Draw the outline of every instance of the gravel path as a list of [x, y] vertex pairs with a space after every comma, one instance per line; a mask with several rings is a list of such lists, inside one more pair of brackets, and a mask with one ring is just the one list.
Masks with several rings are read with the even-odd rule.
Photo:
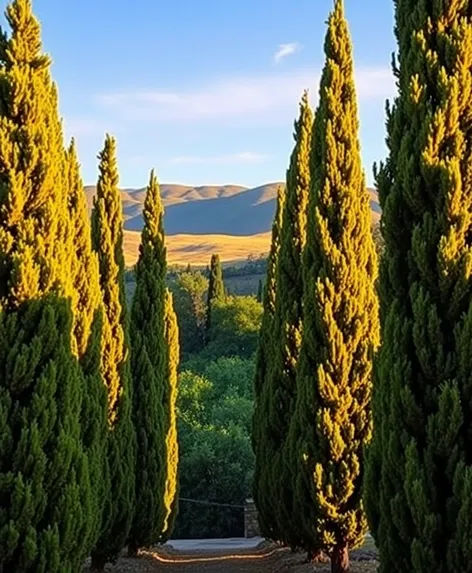
[[[237, 549], [231, 552], [223, 551], [196, 550], [192, 551], [178, 551], [168, 547], [160, 548], [154, 551], [142, 552], [139, 558], [135, 559], [121, 558], [116, 565], [106, 567], [107, 573], [255, 573], [311, 573], [315, 571], [321, 573], [327, 573], [331, 570], [329, 564], [304, 564], [304, 554], [293, 554], [288, 550], [271, 546], [263, 542], [259, 547], [252, 549]], [[352, 559], [351, 573], [375, 573], [378, 564], [375, 560], [375, 555], [368, 551], [353, 552]], [[86, 567], [84, 573], [90, 570]]]

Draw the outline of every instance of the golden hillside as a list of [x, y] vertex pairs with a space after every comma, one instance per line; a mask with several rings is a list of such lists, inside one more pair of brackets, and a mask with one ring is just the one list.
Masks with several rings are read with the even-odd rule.
[[[257, 256], [268, 252], [270, 245], [271, 232], [249, 236], [213, 235], [189, 235], [183, 234], [166, 236], [167, 254], [168, 264], [189, 264], [199, 266], [208, 264], [213, 253], [219, 253], [221, 261], [225, 263], [231, 263], [246, 259], [248, 255], [252, 254]], [[126, 267], [132, 266], [136, 262], [140, 241], [140, 233], [136, 231], [124, 231], [124, 248]]]
[[[168, 260], [170, 264], [184, 264], [203, 265], [208, 263], [212, 253], [218, 252], [223, 262], [227, 263], [245, 259], [251, 254], [258, 256], [268, 252], [270, 244], [270, 234], [275, 208], [277, 189], [283, 183], [275, 182], [252, 188], [233, 185], [192, 187], [183, 185], [161, 184], [160, 188], [165, 210], [165, 226], [167, 238]], [[133, 265], [137, 257], [143, 221], [142, 217], [145, 189], [122, 189], [122, 194], [125, 236], [125, 257], [127, 266]], [[375, 190], [369, 188], [373, 223], [377, 223], [380, 217], [380, 208]], [[91, 207], [95, 190], [94, 186], [85, 187], [89, 208]]]

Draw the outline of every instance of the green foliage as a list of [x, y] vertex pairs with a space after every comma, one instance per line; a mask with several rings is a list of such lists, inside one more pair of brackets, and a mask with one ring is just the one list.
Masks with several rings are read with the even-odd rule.
[[238, 356], [248, 358], [253, 356], [257, 348], [258, 336], [262, 315], [262, 306], [252, 297], [229, 297], [222, 301], [216, 301], [213, 306], [212, 313], [212, 325], [209, 335], [209, 341], [201, 356], [213, 359], [223, 356]]
[[226, 266], [223, 270], [223, 278], [225, 282], [230, 278], [242, 277], [251, 275], [266, 274], [268, 269], [268, 260], [267, 255], [263, 254], [256, 258], [252, 255], [248, 256], [245, 263], [233, 266]]
[[196, 428], [209, 423], [208, 412], [205, 404], [210, 401], [213, 389], [212, 383], [202, 375], [196, 374], [185, 365], [185, 368], [179, 376], [179, 395], [178, 399], [179, 417], [179, 427]]
[[73, 317], [72, 346], [74, 352], [78, 357], [84, 373], [86, 390], [84, 394], [83, 411], [81, 419], [83, 442], [88, 454], [92, 501], [94, 510], [90, 523], [90, 548], [94, 546], [100, 534], [104, 503], [110, 486], [106, 456], [107, 424], [107, 391], [100, 372], [102, 324], [102, 305], [97, 255], [92, 250], [91, 228], [75, 145], [73, 140], [67, 152], [68, 207], [73, 243], [71, 259]]
[[[284, 541], [295, 547], [299, 545], [298, 532], [292, 526], [292, 513], [291, 468], [287, 461], [289, 454], [287, 443], [289, 426], [295, 402], [296, 388], [296, 371], [301, 341], [302, 295], [303, 290], [302, 275], [302, 252], [305, 242], [306, 208], [310, 183], [310, 158], [313, 115], [308, 102], [308, 96], [305, 91], [301, 102], [299, 119], [295, 123], [294, 146], [287, 175], [287, 183], [284, 207], [281, 213], [281, 225], [280, 236], [277, 229], [277, 261], [271, 281], [275, 279], [276, 285], [269, 284], [274, 307], [265, 309], [268, 316], [267, 331], [262, 333], [265, 350], [267, 364], [260, 364], [261, 372], [256, 380], [257, 414], [263, 421], [256, 423], [254, 435], [255, 450], [259, 456], [255, 497], [261, 516], [261, 525], [264, 531], [274, 539]], [[273, 499], [278, 500], [274, 507]]]
[[303, 338], [299, 364], [296, 406], [290, 429], [290, 444], [293, 463], [294, 513], [302, 530], [303, 545], [313, 552], [322, 550], [330, 556], [333, 573], [350, 571], [348, 551], [363, 542], [368, 527], [361, 500], [362, 479], [364, 464], [364, 448], [371, 438], [371, 412], [370, 407], [372, 355], [379, 342], [378, 306], [375, 288], [377, 273], [376, 253], [371, 228], [369, 198], [361, 165], [357, 108], [351, 42], [341, 0], [337, 0], [329, 19], [325, 45], [326, 62], [321, 79], [319, 105], [316, 115], [313, 139], [312, 167], [313, 181], [308, 210], [307, 242], [304, 257]]
[[69, 304], [52, 294], [30, 302], [24, 302], [18, 310], [5, 312], [0, 315], [0, 371], [1, 378], [0, 397], [0, 430], [2, 438], [0, 449], [0, 496], [2, 511], [0, 515], [0, 567], [3, 571], [57, 573], [78, 571], [90, 548], [91, 525], [94, 517], [88, 469], [88, 461], [82, 443], [81, 419], [83, 378], [78, 363], [70, 352], [72, 317]]
[[177, 318], [173, 305], [172, 293], [166, 290], [165, 321], [166, 362], [165, 377], [165, 383], [163, 400], [164, 410], [164, 425], [165, 461], [164, 465], [165, 475], [165, 487], [160, 525], [160, 542], [166, 541], [172, 533], [178, 510], [178, 501], [179, 449], [177, 427], [178, 369], [180, 357], [179, 334]]
[[128, 322], [125, 295], [124, 273], [122, 205], [118, 185], [119, 178], [116, 160], [116, 142], [107, 134], [104, 147], [99, 156], [99, 176], [92, 214], [92, 235], [94, 248], [98, 255], [103, 306], [103, 324], [101, 344], [101, 373], [108, 391], [108, 424], [107, 455], [111, 487], [105, 501], [101, 535], [92, 552], [92, 567], [102, 571], [106, 562], [114, 560], [125, 546], [132, 521], [135, 496], [135, 481], [136, 437], [131, 417], [131, 381], [129, 363]]
[[272, 329], [276, 298], [276, 288], [277, 266], [280, 247], [283, 214], [285, 199], [285, 189], [278, 188], [277, 206], [272, 228], [271, 247], [268, 262], [268, 271], [263, 296], [263, 311], [262, 322], [259, 335], [254, 378], [254, 408], [252, 428], [252, 445], [255, 456], [255, 465], [253, 487], [253, 496], [258, 512], [258, 517], [261, 533], [270, 539], [280, 539], [281, 535], [277, 531], [274, 514], [275, 508], [266, 485], [265, 476], [266, 469], [270, 467], [270, 459], [271, 453], [267, 439], [268, 433], [269, 410], [271, 396], [265, 390], [273, 359], [271, 344]]
[[64, 160], [65, 152], [57, 105], [57, 92], [50, 76], [50, 59], [42, 53], [40, 26], [33, 14], [30, 0], [15, 0], [7, 7], [6, 18], [11, 30], [10, 37], [2, 33], [0, 39], [0, 506], [0, 570], [5, 572], [71, 573], [79, 570], [89, 550], [95, 516], [89, 477], [88, 453], [82, 442], [81, 416], [83, 412], [84, 377], [72, 349], [73, 316], [69, 297], [71, 290], [71, 245]]
[[376, 250], [378, 259], [380, 260], [384, 252], [385, 248], [384, 242], [380, 226], [380, 224], [378, 224], [373, 227], [373, 236]]
[[435, 0], [419, 3], [401, 0], [395, 3], [395, 31], [398, 44], [398, 56], [394, 66], [399, 95], [387, 109], [388, 157], [376, 176], [382, 210], [382, 233], [385, 245], [380, 274], [381, 317], [383, 342], [375, 368], [374, 401], [374, 432], [366, 479], [366, 504], [371, 529], [380, 551], [382, 573], [405, 572], [411, 573], [471, 571], [472, 547], [470, 542], [472, 437], [472, 294], [470, 242], [472, 227], [472, 194], [471, 91], [472, 25], [470, 1], [446, 2]]
[[225, 287], [223, 280], [222, 269], [218, 253], [211, 256], [211, 259], [207, 300], [207, 305], [206, 328], [208, 332], [211, 328], [211, 318], [213, 306], [217, 301], [224, 301], [226, 296]]
[[254, 362], [237, 356], [221, 357], [214, 361], [207, 364], [202, 372], [204, 376], [208, 377], [212, 382], [213, 390], [213, 398], [216, 402], [223, 398], [226, 394], [239, 396], [248, 399], [252, 399], [253, 395], [252, 381], [254, 376]]
[[166, 477], [165, 419], [167, 415], [164, 403], [167, 380], [167, 355], [165, 333], [166, 254], [163, 224], [163, 209], [157, 179], [152, 171], [146, 194], [143, 213], [144, 225], [141, 237], [140, 252], [136, 268], [136, 288], [132, 305], [130, 331], [132, 344], [131, 365], [133, 376], [133, 401], [132, 414], [137, 440], [137, 450], [135, 474], [136, 482], [136, 496], [133, 520], [128, 540], [129, 554], [136, 555], [139, 547], [148, 547], [157, 543], [161, 534], [163, 506]]
[[179, 274], [176, 280], [171, 283], [170, 287], [172, 291], [174, 299], [174, 305], [178, 320], [180, 336], [180, 344], [181, 352], [184, 357], [202, 350], [205, 340], [206, 302], [204, 296], [208, 288], [208, 281], [200, 272], [190, 270]]
[[278, 500], [276, 511], [277, 528], [282, 540], [297, 548], [300, 543], [297, 520], [293, 519], [292, 465], [286, 461], [290, 459], [290, 446], [288, 442], [288, 432], [295, 405], [297, 379], [297, 367], [301, 344], [302, 322], [302, 297], [303, 291], [302, 268], [302, 254], [305, 243], [306, 209], [310, 187], [310, 160], [313, 113], [308, 102], [308, 95], [305, 91], [301, 101], [299, 118], [295, 123], [294, 139], [295, 143], [287, 173], [287, 182], [276, 274], [277, 286], [275, 308], [272, 326], [272, 358], [269, 379], [263, 391], [269, 394], [268, 432], [269, 447], [273, 454], [266, 469], [264, 486], [268, 488], [268, 494]]
[[[254, 460], [250, 444], [250, 429], [252, 409], [251, 388], [254, 370], [254, 361], [234, 357], [221, 359], [201, 365], [195, 361], [182, 365], [184, 369], [179, 378], [178, 419], [181, 456], [180, 469], [180, 498], [229, 504], [243, 505], [250, 492]], [[185, 501], [181, 501], [174, 537], [223, 537], [242, 536], [244, 532], [244, 514], [241, 508], [214, 506]], [[198, 374], [188, 368], [202, 368]]]
[[260, 279], [258, 285], [257, 297], [257, 301], [262, 304], [263, 300], [263, 283], [262, 279]]

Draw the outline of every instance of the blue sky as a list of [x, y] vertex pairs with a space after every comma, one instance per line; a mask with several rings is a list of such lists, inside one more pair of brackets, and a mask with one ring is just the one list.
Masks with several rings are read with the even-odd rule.
[[[292, 132], [302, 90], [308, 87], [312, 102], [316, 103], [319, 73], [322, 66], [325, 23], [332, 4], [330, 0], [169, 0], [33, 0], [34, 9], [42, 23], [44, 48], [53, 57], [53, 76], [59, 87], [61, 112], [64, 118], [66, 136], [76, 136], [85, 184], [95, 183], [97, 170], [97, 154], [102, 146], [105, 131], [117, 137], [121, 185], [125, 187], [145, 186], [151, 168], [155, 167], [161, 182], [189, 184], [238, 184], [252, 186], [283, 179], [293, 143]], [[384, 100], [395, 92], [390, 68], [391, 54], [395, 47], [393, 35], [393, 2], [389, 0], [344, 0], [353, 40], [360, 110], [362, 151], [368, 182], [372, 181], [372, 163], [385, 155]], [[0, 0], [2, 12], [8, 2]]]

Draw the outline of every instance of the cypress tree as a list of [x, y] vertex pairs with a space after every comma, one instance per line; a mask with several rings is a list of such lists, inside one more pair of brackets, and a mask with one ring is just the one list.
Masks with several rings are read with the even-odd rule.
[[367, 525], [361, 501], [361, 491], [364, 462], [363, 450], [371, 435], [371, 415], [370, 408], [372, 355], [379, 342], [378, 305], [375, 289], [377, 270], [376, 252], [371, 229], [369, 198], [361, 165], [358, 118], [351, 43], [342, 0], [335, 0], [334, 9], [329, 18], [325, 46], [326, 61], [321, 80], [319, 105], [316, 115], [312, 146], [312, 187], [308, 208], [307, 241], [304, 257], [303, 338], [298, 377], [297, 399], [290, 434], [294, 463], [295, 514], [303, 527], [304, 542], [330, 555], [333, 573], [349, 571], [349, 549], [363, 543]]
[[271, 364], [270, 380], [267, 386], [270, 398], [268, 433], [273, 455], [268, 458], [269, 465], [266, 478], [272, 500], [277, 499], [276, 516], [283, 541], [294, 547], [300, 547], [300, 535], [296, 521], [293, 517], [293, 497], [290, 479], [292, 470], [289, 460], [288, 432], [295, 403], [296, 391], [296, 372], [301, 342], [303, 281], [302, 272], [302, 257], [305, 241], [306, 219], [306, 208], [310, 184], [310, 165], [311, 137], [313, 125], [313, 114], [308, 101], [308, 95], [305, 91], [300, 106], [300, 117], [295, 123], [295, 143], [287, 173], [287, 184], [285, 208], [283, 213], [281, 239], [276, 278], [277, 284], [276, 303], [272, 328], [273, 360]]
[[370, 449], [366, 489], [366, 504], [371, 528], [380, 551], [382, 572], [442, 572], [470, 571], [472, 560], [470, 525], [472, 510], [472, 284], [471, 276], [472, 190], [472, 22], [471, 3], [465, 0], [420, 2], [398, 0], [395, 5], [395, 31], [399, 53], [393, 65], [399, 92], [393, 106], [387, 106], [388, 157], [376, 176], [382, 210], [382, 231], [384, 246], [380, 272], [381, 321], [383, 342], [375, 367], [374, 400], [374, 438]]
[[265, 480], [267, 471], [270, 467], [271, 454], [267, 422], [269, 417], [270, 394], [265, 391], [268, 387], [268, 378], [271, 367], [272, 355], [271, 339], [277, 292], [276, 286], [277, 266], [280, 248], [282, 222], [285, 199], [285, 189], [281, 187], [278, 190], [276, 211], [272, 227], [271, 247], [268, 259], [267, 279], [265, 284], [263, 296], [263, 313], [257, 352], [254, 385], [254, 408], [252, 426], [252, 445], [255, 456], [255, 465], [253, 483], [253, 496], [258, 512], [259, 527], [263, 536], [275, 540], [280, 540], [281, 537], [277, 529], [274, 514], [275, 509], [273, 500], [270, 496]]
[[67, 151], [68, 205], [74, 251], [72, 259], [72, 278], [74, 298], [74, 310], [73, 349], [75, 354], [81, 358], [85, 355], [89, 346], [94, 321], [101, 306], [101, 295], [98, 262], [97, 254], [93, 250], [92, 246], [91, 227], [87, 209], [86, 198], [80, 174], [80, 169], [74, 140], [72, 140]]
[[179, 449], [178, 442], [176, 408], [178, 392], [178, 371], [180, 351], [179, 342], [179, 334], [177, 318], [174, 308], [172, 294], [167, 289], [165, 304], [165, 322], [166, 364], [164, 394], [164, 434], [166, 450], [165, 469], [165, 492], [163, 502], [163, 509], [161, 513], [160, 542], [166, 542], [172, 533], [173, 528], [178, 511], [178, 486]]
[[139, 547], [148, 547], [158, 542], [161, 531], [160, 517], [165, 488], [166, 464], [165, 419], [164, 401], [166, 377], [165, 305], [166, 251], [164, 238], [163, 217], [164, 213], [160, 195], [159, 185], [155, 173], [151, 172], [143, 210], [144, 225], [142, 233], [139, 258], [136, 267], [136, 289], [132, 304], [131, 323], [133, 387], [133, 420], [137, 436], [136, 483], [136, 499], [133, 523], [128, 542], [129, 555], [136, 555]]
[[11, 36], [0, 33], [0, 434], [0, 571], [57, 573], [79, 571], [90, 546], [90, 523], [92, 508], [87, 456], [82, 445], [80, 421], [84, 383], [81, 370], [71, 350], [72, 319], [69, 282], [64, 269], [69, 262], [68, 242], [67, 187], [63, 174], [65, 163], [64, 145], [57, 106], [57, 93], [50, 76], [50, 58], [42, 53], [40, 26], [33, 14], [30, 0], [13, 0], [6, 9], [6, 19], [11, 28]]
[[93, 246], [98, 255], [103, 309], [103, 322], [101, 346], [101, 373], [106, 385], [108, 397], [108, 424], [107, 453], [110, 481], [110, 488], [106, 497], [101, 532], [92, 554], [92, 569], [103, 570], [106, 562], [114, 560], [125, 546], [132, 523], [135, 494], [135, 482], [136, 438], [131, 416], [131, 384], [129, 364], [128, 321], [125, 296], [124, 271], [122, 206], [118, 185], [119, 180], [116, 159], [116, 144], [114, 139], [107, 134], [103, 150], [99, 155], [99, 175], [92, 213], [92, 232]]
[[262, 303], [263, 301], [263, 293], [264, 291], [263, 282], [261, 278], [258, 283], [257, 300], [258, 302]]
[[208, 334], [211, 328], [211, 317], [212, 307], [215, 302], [223, 300], [226, 298], [225, 287], [223, 280], [222, 269], [219, 256], [218, 254], [213, 254], [211, 258], [209, 278], [209, 283], [207, 299], [207, 306], [206, 329]]
[[72, 140], [67, 153], [68, 203], [70, 221], [72, 250], [70, 271], [72, 279], [73, 312], [72, 349], [79, 359], [85, 378], [85, 393], [81, 423], [83, 435], [83, 442], [87, 449], [92, 492], [93, 512], [90, 524], [90, 549], [95, 545], [100, 531], [104, 501], [107, 494], [108, 482], [106, 456], [107, 410], [107, 393], [100, 371], [100, 364], [102, 324], [101, 299], [98, 259], [92, 248], [91, 228], [74, 140]]

